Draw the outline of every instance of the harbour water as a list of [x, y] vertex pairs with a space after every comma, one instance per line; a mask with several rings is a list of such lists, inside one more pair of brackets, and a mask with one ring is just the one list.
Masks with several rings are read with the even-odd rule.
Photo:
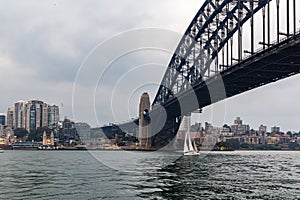
[[[130, 161], [124, 159], [124, 152], [118, 151], [106, 151], [100, 153], [97, 160], [92, 153], [85, 151], [6, 151], [0, 155], [0, 199], [132, 199], [300, 199], [300, 152], [279, 151], [275, 152], [268, 151], [264, 152], [260, 151], [214, 152], [203, 157], [191, 156], [182, 157], [180, 152], [175, 153], [165, 152], [155, 152], [147, 154], [141, 153], [133, 155]], [[101, 156], [111, 159], [109, 163], [101, 162]]]

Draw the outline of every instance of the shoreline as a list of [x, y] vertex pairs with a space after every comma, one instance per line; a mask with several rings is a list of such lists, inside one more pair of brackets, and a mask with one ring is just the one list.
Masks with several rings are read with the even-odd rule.
[[[10, 149], [6, 148], [0, 148], [0, 150], [7, 151], [127, 151], [146, 152], [153, 152], [158, 151], [171, 152], [180, 151], [180, 149], [173, 150], [159, 149], [97, 149], [91, 148], [93, 149], [86, 148], [88, 149], [78, 148], [71, 148], [51, 149], [45, 149], [25, 148]], [[300, 149], [292, 150], [294, 149], [287, 149], [275, 150], [277, 149], [271, 150], [266, 150], [248, 149], [240, 149], [236, 150], [203, 150], [199, 152], [257, 152], [261, 151], [266, 152], [275, 152], [279, 151], [286, 152], [290, 151], [291, 152], [296, 152], [300, 151]]]

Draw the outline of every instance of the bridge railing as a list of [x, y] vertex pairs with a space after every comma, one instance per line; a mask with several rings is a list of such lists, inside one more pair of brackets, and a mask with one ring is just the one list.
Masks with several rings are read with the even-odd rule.
[[234, 62], [232, 66], [231, 67], [235, 66], [236, 65], [241, 64], [252, 58], [254, 57], [252, 56], [257, 56], [259, 54], [264, 54], [262, 53], [267, 52], [273, 49], [275, 49], [286, 42], [290, 42], [289, 41], [294, 39], [294, 38], [299, 36], [300, 34], [300, 27], [296, 32], [296, 33], [288, 37], [281, 38], [278, 43], [277, 39], [272, 41], [269, 45], [271, 47], [266, 48], [262, 47], [256, 50], [253, 54], [245, 56], [242, 61], [238, 62], [239, 61]]

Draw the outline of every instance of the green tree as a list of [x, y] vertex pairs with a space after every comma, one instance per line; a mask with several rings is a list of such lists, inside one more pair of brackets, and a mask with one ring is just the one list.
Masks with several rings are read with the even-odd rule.
[[288, 146], [290, 150], [291, 149], [294, 150], [299, 147], [298, 143], [296, 142], [290, 142]]
[[293, 135], [291, 131], [288, 131], [286, 134], [290, 136], [291, 138], [292, 136]]
[[238, 139], [227, 139], [226, 142], [228, 143], [229, 147], [235, 150], [238, 150], [240, 147], [240, 143]]
[[44, 130], [48, 136], [50, 135], [52, 130], [50, 128], [46, 127], [40, 127], [34, 131], [30, 133], [29, 134], [28, 139], [27, 137], [27, 141], [32, 141], [41, 142], [43, 138], [43, 136]]
[[244, 143], [240, 145], [240, 147], [245, 149], [249, 148], [249, 144]]
[[231, 133], [231, 127], [229, 125], [225, 124], [224, 123], [223, 128], [228, 128]]
[[19, 129], [14, 130], [14, 135], [18, 138], [22, 138], [28, 135], [28, 131], [27, 130], [22, 128], [17, 128]]

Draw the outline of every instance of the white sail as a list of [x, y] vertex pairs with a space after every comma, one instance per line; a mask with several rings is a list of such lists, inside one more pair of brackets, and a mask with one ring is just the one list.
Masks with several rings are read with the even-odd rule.
[[188, 133], [188, 145], [189, 151], [195, 152], [194, 151], [194, 150], [191, 140], [190, 134], [188, 131], [187, 135]]
[[185, 136], [184, 145], [184, 155], [199, 155], [199, 153], [196, 146], [195, 145], [195, 150], [192, 144], [191, 139], [189, 132], [187, 132]]
[[184, 153], [189, 152], [189, 151], [187, 143], [188, 141], [187, 142], [188, 138], [188, 133], [185, 134], [184, 147]]
[[184, 155], [199, 155], [199, 153], [196, 146], [195, 145], [195, 150], [194, 148], [191, 140], [190, 133], [190, 117], [192, 116], [185, 116], [184, 118], [186, 117], [188, 122], [187, 125], [187, 131], [185, 135], [184, 146], [184, 152], [183, 150]]
[[194, 141], [194, 151], [198, 153], [199, 151], [196, 144], [195, 139]]

